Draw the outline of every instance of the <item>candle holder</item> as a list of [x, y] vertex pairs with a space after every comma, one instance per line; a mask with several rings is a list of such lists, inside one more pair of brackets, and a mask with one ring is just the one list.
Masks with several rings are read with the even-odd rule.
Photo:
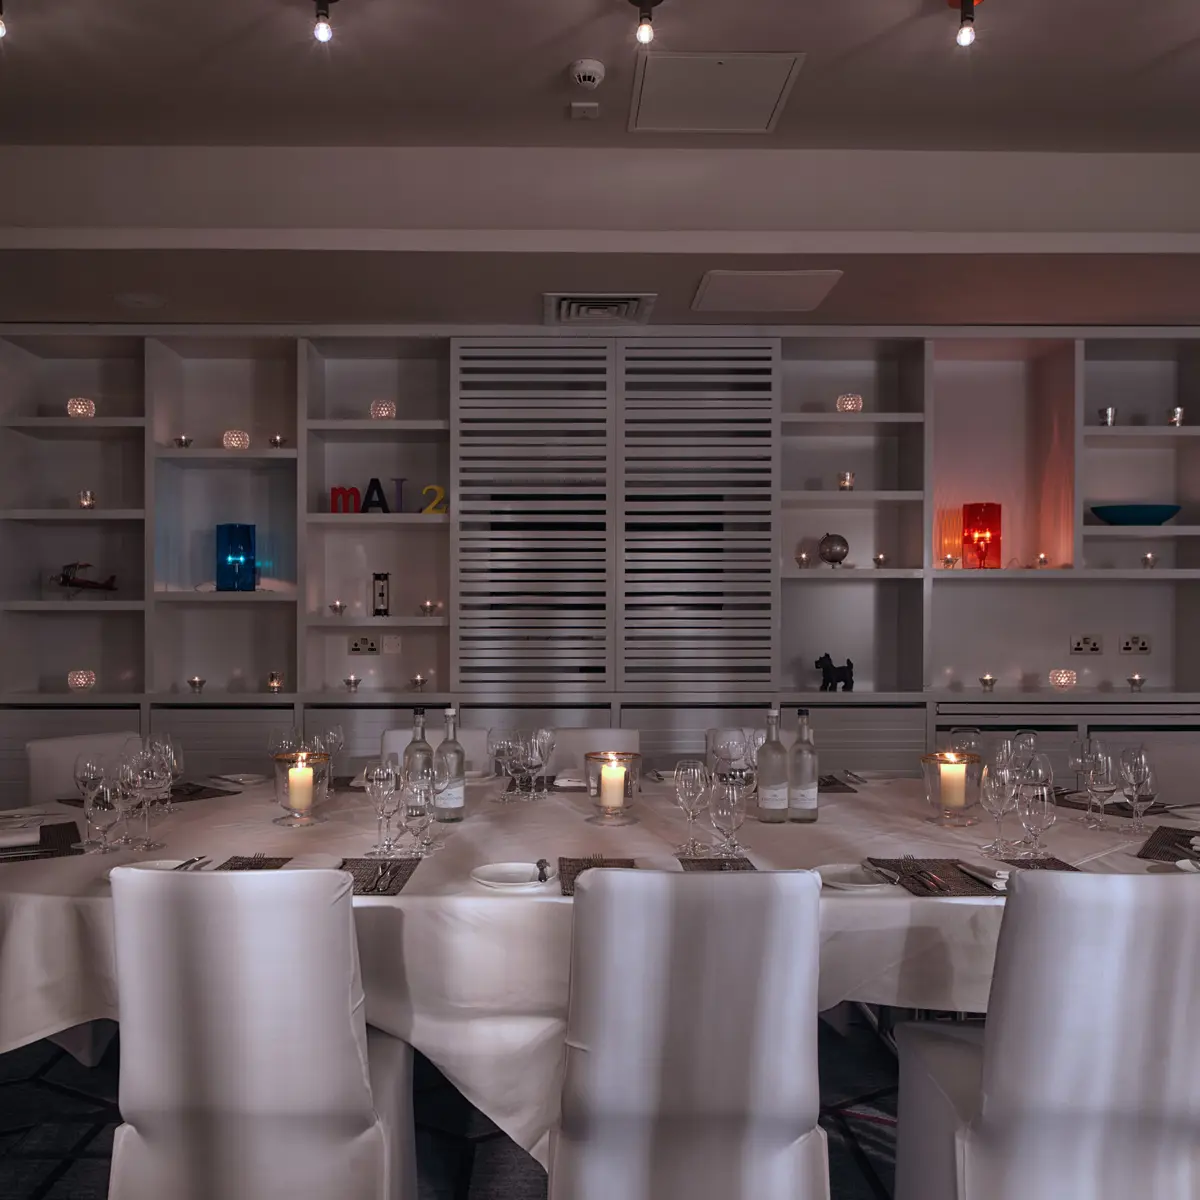
[[962, 562], [965, 568], [970, 565], [970, 556], [974, 555], [975, 565], [978, 569], [997, 568], [1002, 560], [1002, 505], [993, 502], [966, 503], [962, 507]]
[[593, 751], [585, 754], [585, 773], [588, 793], [597, 814], [587, 819], [587, 823], [612, 827], [626, 826], [637, 823], [637, 818], [631, 815], [630, 810], [635, 793], [640, 790], [641, 754], [636, 752], [609, 752]]
[[333, 615], [340, 617], [343, 615], [347, 607], [346, 603], [339, 600], [336, 600], [328, 605], [328, 606]]
[[289, 828], [307, 828], [323, 822], [326, 818], [316, 811], [326, 800], [330, 778], [331, 756], [327, 753], [303, 747], [273, 755], [275, 798], [285, 814], [274, 819], [275, 824]]
[[77, 499], [78, 508], [82, 510], [94, 510], [96, 507], [96, 497], [94, 491], [88, 489], [79, 491]]
[[855, 473], [851, 471], [847, 471], [838, 473], [838, 489], [841, 491], [850, 491], [854, 490], [855, 480]]
[[979, 754], [949, 751], [926, 754], [921, 758], [927, 800], [934, 812], [927, 820], [941, 826], [964, 827], [976, 824], [978, 819], [971, 812], [978, 805], [982, 772], [982, 758]]
[[1184, 408], [1176, 406], [1169, 411], [1168, 424], [1173, 427], [1181, 427], [1184, 423]]
[[378, 399], [373, 401], [370, 406], [370, 418], [382, 420], [386, 419], [394, 419], [397, 414], [397, 409], [394, 401]]
[[1072, 669], [1060, 669], [1052, 669], [1049, 673], [1049, 681], [1054, 688], [1059, 691], [1067, 691], [1073, 689], [1077, 682], [1077, 672]]
[[91, 670], [71, 670], [67, 676], [68, 688], [73, 691], [86, 691], [94, 687], [96, 683], [96, 673]]
[[187, 680], [191, 692], [198, 694], [202, 693], [204, 687], [207, 679], [197, 676], [193, 676]]
[[1048, 556], [1043, 552], [1037, 554], [1035, 562], [1037, 569], [1044, 569], [1048, 567]]
[[1105, 427], [1115, 427], [1118, 411], [1114, 405], [1097, 409], [1101, 425]]
[[188, 448], [192, 445], [193, 437], [182, 434], [172, 438], [174, 444], [177, 448], [184, 449]]
[[250, 443], [250, 436], [248, 432], [243, 430], [231, 429], [224, 432], [222, 438], [223, 449], [243, 451], [249, 449]]
[[857, 413], [862, 411], [863, 407], [863, 399], [860, 394], [852, 393], [847, 393], [838, 396], [836, 402], [836, 411], [847, 413]]
[[96, 405], [92, 399], [81, 397], [74, 397], [67, 400], [66, 410], [69, 417], [86, 419], [96, 417]]
[[422, 692], [428, 682], [428, 678], [419, 672], [410, 678], [410, 685], [413, 691], [418, 692]]
[[887, 566], [887, 556], [883, 553], [878, 553], [872, 556], [872, 561], [876, 569], [881, 569]]
[[802, 569], [808, 569], [811, 565], [811, 555], [806, 551], [802, 551], [795, 556], [798, 567]]
[[275, 434], [268, 438], [268, 442], [269, 446], [274, 449], [278, 449], [282, 448], [286, 445], [287, 439], [284, 435]]
[[984, 693], [993, 693], [997, 682], [995, 677], [989, 673], [977, 677]]
[[958, 560], [956, 557], [950, 554], [945, 554], [942, 558], [941, 562], [943, 570], [948, 570], [953, 569]]
[[357, 693], [362, 678], [352, 674], [344, 678], [342, 681], [348, 693]]
[[282, 692], [284, 683], [284, 673], [280, 671], [272, 671], [268, 673], [267, 684], [267, 688], [270, 693], [277, 694]]
[[1144, 569], [1153, 569], [1156, 565], [1158, 561], [1158, 556], [1152, 552], [1148, 552], [1142, 555], [1141, 561]]
[[422, 616], [427, 617], [431, 617], [435, 615], [438, 607], [438, 602], [431, 600], [425, 600], [419, 606], [419, 611]]
[[1144, 676], [1137, 672], [1126, 678], [1131, 692], [1138, 693], [1142, 692], [1144, 685], [1146, 681]]

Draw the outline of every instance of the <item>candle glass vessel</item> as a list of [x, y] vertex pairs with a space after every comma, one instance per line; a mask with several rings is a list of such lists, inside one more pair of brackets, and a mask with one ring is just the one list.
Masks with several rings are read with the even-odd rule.
[[978, 569], [997, 568], [1002, 560], [1002, 509], [1000, 504], [988, 502], [964, 504], [962, 510], [962, 560], [965, 567], [973, 564]]
[[305, 742], [298, 748], [278, 751], [273, 755], [275, 797], [285, 814], [274, 819], [275, 824], [290, 828], [305, 828], [321, 823], [326, 819], [317, 811], [326, 799], [331, 773], [331, 757], [329, 753], [312, 749]]
[[640, 789], [641, 755], [635, 752], [597, 752], [585, 754], [585, 765], [588, 794], [594, 804], [596, 815], [587, 819], [588, 823], [606, 826], [623, 826], [638, 823], [629, 811], [635, 794]]
[[82, 510], [91, 510], [96, 508], [96, 497], [94, 491], [88, 489], [79, 491], [77, 499], [78, 508]]
[[934, 813], [927, 819], [932, 823], [943, 826], [964, 827], [976, 824], [978, 819], [974, 811], [979, 803], [983, 764], [980, 754], [949, 751], [926, 754], [921, 759], [927, 800]]

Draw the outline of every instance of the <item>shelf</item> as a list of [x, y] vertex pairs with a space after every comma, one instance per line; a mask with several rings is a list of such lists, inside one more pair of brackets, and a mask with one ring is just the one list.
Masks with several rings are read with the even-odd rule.
[[0, 520], [28, 522], [43, 522], [87, 523], [120, 521], [131, 522], [144, 521], [144, 509], [63, 509], [13, 509], [0, 511]]
[[7, 429], [43, 440], [96, 440], [125, 437], [146, 430], [146, 419], [138, 417], [115, 417], [73, 418], [65, 417], [13, 417], [0, 420], [0, 429]]
[[360, 686], [358, 692], [350, 693], [343, 687], [303, 694], [300, 698], [302, 703], [313, 705], [334, 704], [437, 708], [454, 703], [454, 698], [449, 692], [412, 692], [377, 690], [368, 690]]
[[1084, 429], [1084, 444], [1090, 448], [1127, 449], [1158, 449], [1197, 444], [1193, 439], [1200, 437], [1200, 426], [1184, 427], [1158, 427], [1148, 426], [1110, 427], [1098, 426]]
[[[931, 571], [931, 577], [936, 580], [964, 580], [976, 582], [991, 582], [1036, 581], [1055, 580], [1059, 581], [1084, 578], [1089, 574], [1082, 570], [1050, 567], [1040, 568], [979, 569], [975, 568], [963, 569], [956, 567], [950, 569], [936, 568]], [[1103, 577], [1107, 577], [1110, 572], [1102, 572]]]
[[154, 454], [157, 459], [180, 463], [191, 462], [208, 466], [217, 465], [239, 465], [243, 463], [257, 465], [267, 462], [296, 462], [299, 452], [293, 448], [257, 450], [230, 450], [222, 448], [184, 449], [169, 447], [157, 447]]
[[[781, 414], [781, 423], [785, 430], [788, 425], [805, 426], [830, 426], [840, 435], [852, 430], [855, 425], [915, 425], [924, 423], [925, 415], [920, 412], [865, 412], [853, 413], [821, 412], [785, 413]], [[864, 433], [874, 433], [871, 429]]]
[[779, 493], [783, 507], [853, 507], [892, 502], [919, 503], [924, 501], [924, 492], [909, 490], [883, 490], [877, 491], [855, 490], [848, 491], [832, 490], [814, 491], [786, 491]]
[[298, 601], [296, 592], [259, 591], [251, 592], [223, 591], [196, 591], [154, 591], [153, 596], [155, 603], [210, 604], [294, 604]]
[[831, 568], [823, 564], [805, 569], [796, 568], [783, 570], [780, 577], [785, 582], [875, 582], [889, 580], [922, 580], [925, 572], [919, 568], [910, 569], [896, 568]]
[[441, 629], [448, 628], [449, 622], [447, 617], [400, 616], [384, 617], [311, 616], [306, 620], [309, 627], [324, 631], [335, 631], [339, 629]]
[[158, 707], [239, 706], [257, 706], [294, 705], [299, 697], [295, 693], [247, 692], [232, 692], [208, 689], [198, 694], [189, 691], [148, 693], [145, 698], [152, 705]]
[[9, 612], [54, 614], [58, 613], [71, 614], [124, 613], [145, 611], [145, 601], [112, 601], [108, 602], [80, 600], [73, 601], [29, 600], [0, 602], [0, 611]]
[[822, 692], [815, 689], [810, 691], [786, 692], [781, 696], [778, 706], [782, 709], [801, 707], [811, 707], [830, 704], [845, 705], [922, 704], [927, 701], [927, 694], [921, 691], [877, 692], [864, 690], [848, 692]]
[[1019, 580], [1045, 582], [1072, 582], [1137, 581], [1141, 582], [1191, 580], [1200, 581], [1200, 569], [1159, 568], [1105, 568], [1017, 570], [938, 570], [932, 573], [935, 579], [974, 578], [979, 581], [1000, 582]]
[[1200, 537], [1200, 525], [1174, 525], [1167, 524], [1160, 526], [1131, 526], [1085, 525], [1081, 528], [1084, 538], [1137, 538], [1147, 540], [1181, 537]]
[[72, 692], [65, 690], [61, 692], [14, 692], [0, 693], [0, 706], [14, 707], [25, 706], [115, 706], [137, 708], [142, 700], [142, 693], [110, 693], [90, 691]]
[[448, 420], [427, 419], [402, 419], [386, 420], [364, 419], [317, 419], [308, 421], [308, 432], [324, 441], [373, 441], [394, 439], [423, 440], [438, 440], [449, 435], [450, 424]]
[[360, 527], [370, 525], [438, 526], [448, 524], [449, 518], [448, 514], [394, 513], [366, 512], [368, 513], [308, 513], [307, 520], [310, 524], [325, 525], [345, 525], [349, 527]]

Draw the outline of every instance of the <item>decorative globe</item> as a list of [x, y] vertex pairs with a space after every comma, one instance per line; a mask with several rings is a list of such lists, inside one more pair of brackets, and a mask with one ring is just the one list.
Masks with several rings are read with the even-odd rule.
[[249, 433], [243, 430], [230, 429], [224, 432], [222, 439], [222, 444], [225, 449], [232, 450], [247, 450], [250, 445], [250, 438]]
[[836, 401], [836, 410], [839, 412], [861, 412], [863, 408], [863, 399], [861, 395], [852, 393], [847, 393], [839, 396]]
[[370, 415], [372, 419], [394, 419], [397, 414], [397, 408], [394, 401], [378, 399], [371, 403], [370, 410]]
[[827, 533], [820, 541], [818, 547], [819, 556], [822, 561], [832, 566], [836, 566], [843, 562], [849, 553], [849, 544], [845, 537], [841, 535]]
[[94, 671], [88, 670], [73, 670], [67, 674], [67, 681], [69, 689], [76, 691], [83, 691], [91, 689], [96, 684], [96, 675]]
[[74, 397], [67, 401], [66, 410], [69, 417], [76, 418], [93, 418], [96, 414], [96, 406], [94, 401], [88, 398]]

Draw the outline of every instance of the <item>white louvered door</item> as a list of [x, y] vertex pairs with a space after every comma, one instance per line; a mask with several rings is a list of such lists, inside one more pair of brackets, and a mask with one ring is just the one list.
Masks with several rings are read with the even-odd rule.
[[612, 691], [612, 635], [611, 568], [613, 556], [612, 483], [614, 446], [612, 344], [604, 339], [525, 341], [466, 339], [453, 344], [452, 397], [453, 627], [452, 656], [455, 687], [493, 694], [550, 693], [564, 695]]
[[777, 572], [775, 542], [777, 456], [774, 435], [777, 408], [778, 344], [773, 341], [703, 339], [673, 343], [628, 341], [618, 345], [618, 419], [621, 442], [618, 529], [618, 687], [627, 692], [706, 697], [771, 690], [775, 677]]

